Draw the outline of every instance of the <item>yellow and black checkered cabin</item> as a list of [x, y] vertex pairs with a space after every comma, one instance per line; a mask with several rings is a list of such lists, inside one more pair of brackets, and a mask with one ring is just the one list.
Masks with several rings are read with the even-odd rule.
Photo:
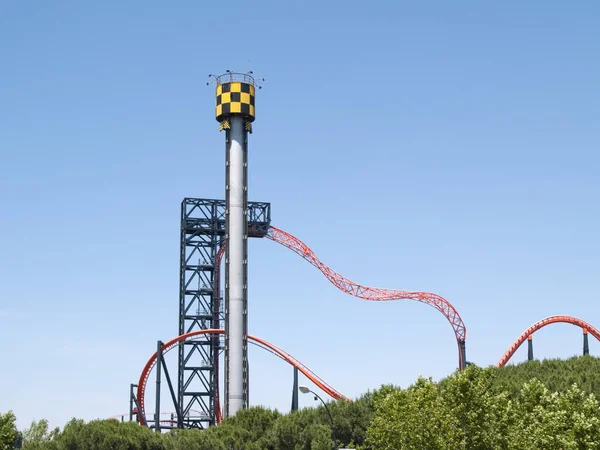
[[233, 115], [241, 115], [251, 122], [255, 120], [255, 87], [250, 84], [242, 82], [229, 82], [218, 85], [216, 91], [216, 117], [217, 121], [221, 122], [229, 117]]

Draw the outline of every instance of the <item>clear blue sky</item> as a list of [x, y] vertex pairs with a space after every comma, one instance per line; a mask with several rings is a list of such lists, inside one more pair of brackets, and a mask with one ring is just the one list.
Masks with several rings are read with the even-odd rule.
[[[598, 195], [600, 191], [600, 39], [598, 2], [417, 2], [115, 2], [4, 2], [0, 2], [0, 362], [0, 411], [15, 410], [20, 428], [41, 417], [60, 427], [72, 417], [91, 419], [128, 411], [128, 391], [158, 341], [177, 335], [179, 231], [179, 208], [182, 197], [224, 198], [224, 138], [214, 118], [214, 87], [205, 85], [208, 73], [251, 70], [267, 79], [257, 97], [257, 119], [249, 143], [249, 199], [272, 202], [273, 223], [306, 241], [327, 264], [352, 280], [371, 286], [435, 292], [452, 301], [468, 326], [468, 359], [482, 366], [493, 365], [522, 330], [545, 316], [568, 313], [600, 326], [597, 292], [600, 259]], [[250, 331], [289, 351], [350, 398], [387, 382], [407, 387], [420, 374], [438, 379], [456, 369], [457, 357], [452, 328], [435, 309], [413, 302], [369, 303], [338, 292], [317, 270], [287, 250], [263, 239], [250, 243]], [[293, 370], [274, 357], [251, 348], [251, 403], [289, 410]], [[565, 357], [582, 352], [581, 330], [569, 325], [556, 325], [540, 331], [534, 339], [536, 357]], [[313, 405], [311, 397], [301, 395], [301, 406]], [[514, 360], [525, 360], [527, 348], [521, 348]], [[600, 345], [592, 339], [591, 352], [600, 355]]]

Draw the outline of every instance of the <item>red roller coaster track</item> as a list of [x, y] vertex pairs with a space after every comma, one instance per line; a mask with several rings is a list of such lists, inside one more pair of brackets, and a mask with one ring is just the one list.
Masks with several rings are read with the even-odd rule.
[[466, 340], [466, 327], [460, 315], [450, 302], [436, 294], [424, 292], [410, 292], [401, 290], [369, 287], [358, 284], [346, 278], [325, 265], [307, 245], [294, 236], [278, 228], [271, 226], [268, 231], [266, 237], [290, 249], [321, 271], [330, 282], [340, 290], [355, 297], [371, 301], [410, 300], [422, 302], [434, 307], [444, 315], [451, 325], [458, 341]]
[[[288, 353], [265, 340], [248, 334], [248, 339], [255, 342], [264, 347], [295, 367], [317, 386], [334, 399], [343, 399], [349, 402], [349, 399], [337, 391], [314, 373], [310, 369]], [[150, 358], [143, 369], [138, 382], [138, 387], [137, 394], [140, 413], [137, 415], [140, 425], [146, 425], [145, 416], [145, 392], [148, 379], [152, 370], [156, 363], [157, 355], [156, 351]], [[194, 337], [202, 335], [224, 334], [224, 329], [210, 329], [206, 330], [198, 330], [176, 337], [162, 345], [162, 354], [166, 353], [188, 339]], [[220, 413], [217, 421], [220, 422]]]
[[552, 323], [569, 323], [579, 327], [593, 335], [596, 339], [600, 341], [600, 332], [591, 325], [581, 319], [569, 316], [559, 315], [546, 318], [534, 324], [525, 330], [513, 344], [509, 348], [498, 362], [495, 367], [503, 367], [510, 359], [523, 342], [534, 333], [540, 329]]

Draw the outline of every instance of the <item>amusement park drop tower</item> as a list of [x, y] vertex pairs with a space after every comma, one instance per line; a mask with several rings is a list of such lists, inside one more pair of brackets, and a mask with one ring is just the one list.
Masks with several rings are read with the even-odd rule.
[[248, 133], [252, 131], [252, 123], [255, 118], [255, 85], [254, 78], [247, 74], [236, 74], [229, 72], [216, 78], [216, 118], [220, 125], [220, 129], [226, 131], [226, 225], [225, 234], [226, 256], [225, 279], [225, 417], [234, 416], [238, 410], [248, 407], [247, 311], [247, 250], [248, 232], [247, 167]]

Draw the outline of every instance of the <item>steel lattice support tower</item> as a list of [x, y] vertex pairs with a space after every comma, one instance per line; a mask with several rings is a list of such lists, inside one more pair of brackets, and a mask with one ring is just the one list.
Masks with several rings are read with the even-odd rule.
[[[179, 335], [192, 331], [219, 327], [215, 320], [215, 309], [214, 288], [215, 268], [214, 263], [219, 240], [219, 235], [223, 233], [224, 211], [219, 211], [215, 201], [200, 199], [185, 198], [181, 206], [180, 281]], [[214, 386], [217, 381], [215, 377], [215, 359], [219, 356], [211, 337], [203, 336], [179, 346], [178, 401], [187, 426], [203, 428], [215, 424]]]
[[[192, 331], [222, 327], [222, 311], [217, 310], [219, 290], [219, 286], [215, 286], [216, 256], [219, 247], [225, 237], [226, 221], [226, 204], [224, 200], [185, 198], [181, 205], [179, 327], [179, 335]], [[178, 364], [178, 397], [179, 409], [183, 415], [183, 426], [188, 427], [204, 428], [216, 424], [215, 394], [218, 381], [216, 366], [218, 362], [220, 347], [218, 336], [202, 336], [179, 345]], [[264, 237], [270, 225], [270, 204], [262, 202], [249, 202], [246, 208], [250, 235], [254, 237]]]

